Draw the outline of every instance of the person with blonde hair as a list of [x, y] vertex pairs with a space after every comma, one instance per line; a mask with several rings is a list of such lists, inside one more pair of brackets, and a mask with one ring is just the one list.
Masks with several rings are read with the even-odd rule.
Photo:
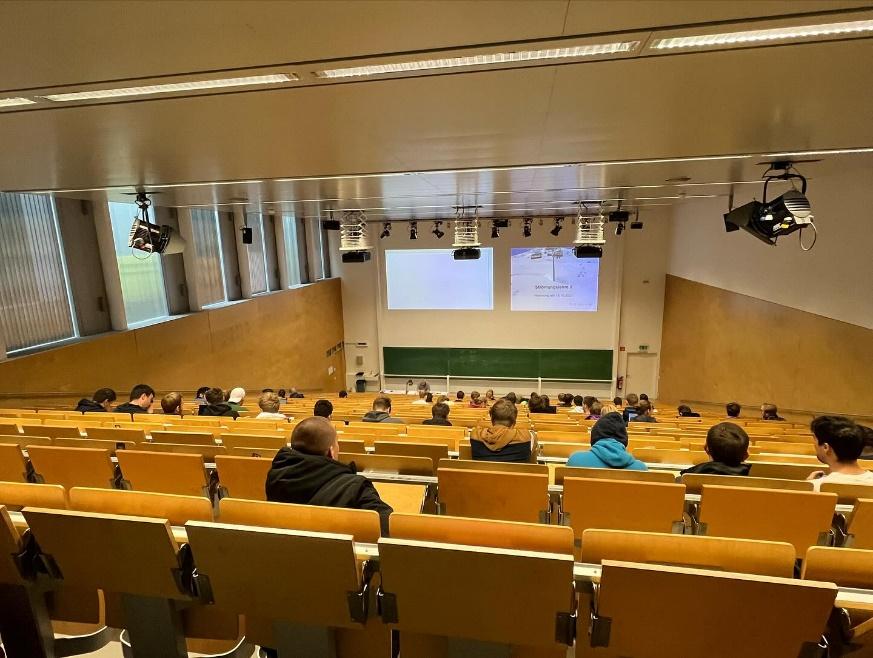
[[266, 392], [261, 395], [258, 402], [261, 412], [255, 417], [258, 419], [288, 420], [283, 414], [279, 413], [280, 403], [278, 395], [273, 392]]
[[182, 405], [183, 399], [181, 394], [177, 392], [171, 392], [164, 396], [161, 401], [161, 406], [164, 414], [169, 415], [177, 415], [181, 417], [183, 415], [182, 410], [183, 409]]

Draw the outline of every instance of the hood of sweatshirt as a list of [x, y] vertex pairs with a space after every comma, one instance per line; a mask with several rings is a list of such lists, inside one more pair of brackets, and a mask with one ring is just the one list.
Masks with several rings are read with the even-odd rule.
[[82, 412], [105, 412], [106, 410], [103, 406], [96, 402], [92, 400], [88, 399], [81, 399], [77, 404], [75, 411]]
[[634, 457], [626, 450], [624, 444], [612, 438], [607, 438], [597, 441], [591, 448], [591, 452], [611, 468], [626, 468], [635, 461]]
[[475, 434], [475, 438], [482, 442], [487, 448], [493, 451], [498, 451], [512, 443], [517, 443], [530, 442], [531, 438], [529, 432], [525, 430], [521, 430], [500, 425], [492, 425], [478, 428]]
[[266, 489], [268, 500], [307, 504], [318, 491], [330, 481], [340, 475], [355, 473], [354, 465], [343, 464], [325, 456], [308, 455], [284, 446], [274, 457], [266, 482]]
[[381, 411], [369, 411], [364, 415], [362, 420], [366, 422], [381, 422], [390, 416], [389, 412]]

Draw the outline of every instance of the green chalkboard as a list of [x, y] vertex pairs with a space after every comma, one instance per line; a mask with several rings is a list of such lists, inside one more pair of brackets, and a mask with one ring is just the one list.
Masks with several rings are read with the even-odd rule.
[[609, 350], [557, 349], [443, 348], [416, 347], [383, 347], [385, 375], [390, 376], [447, 376], [478, 378], [530, 378], [610, 381], [612, 377], [613, 352]]

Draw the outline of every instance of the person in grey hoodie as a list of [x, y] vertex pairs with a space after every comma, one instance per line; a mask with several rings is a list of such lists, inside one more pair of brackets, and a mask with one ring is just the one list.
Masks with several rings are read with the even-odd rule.
[[395, 418], [390, 416], [392, 403], [390, 398], [386, 396], [380, 396], [374, 399], [372, 407], [372, 411], [366, 413], [361, 420], [365, 422], [406, 424], [406, 421], [400, 418]]
[[567, 466], [595, 468], [609, 468], [635, 470], [647, 470], [646, 465], [632, 456], [627, 450], [628, 436], [625, 424], [621, 414], [613, 412], [604, 415], [592, 426], [590, 435], [591, 450], [575, 452], [569, 458]]

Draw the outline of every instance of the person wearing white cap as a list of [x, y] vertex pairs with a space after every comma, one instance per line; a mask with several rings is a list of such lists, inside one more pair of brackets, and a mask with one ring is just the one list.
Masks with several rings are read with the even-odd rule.
[[236, 412], [247, 410], [243, 406], [246, 394], [246, 391], [240, 387], [236, 387], [231, 390], [228, 400], [228, 405]]

